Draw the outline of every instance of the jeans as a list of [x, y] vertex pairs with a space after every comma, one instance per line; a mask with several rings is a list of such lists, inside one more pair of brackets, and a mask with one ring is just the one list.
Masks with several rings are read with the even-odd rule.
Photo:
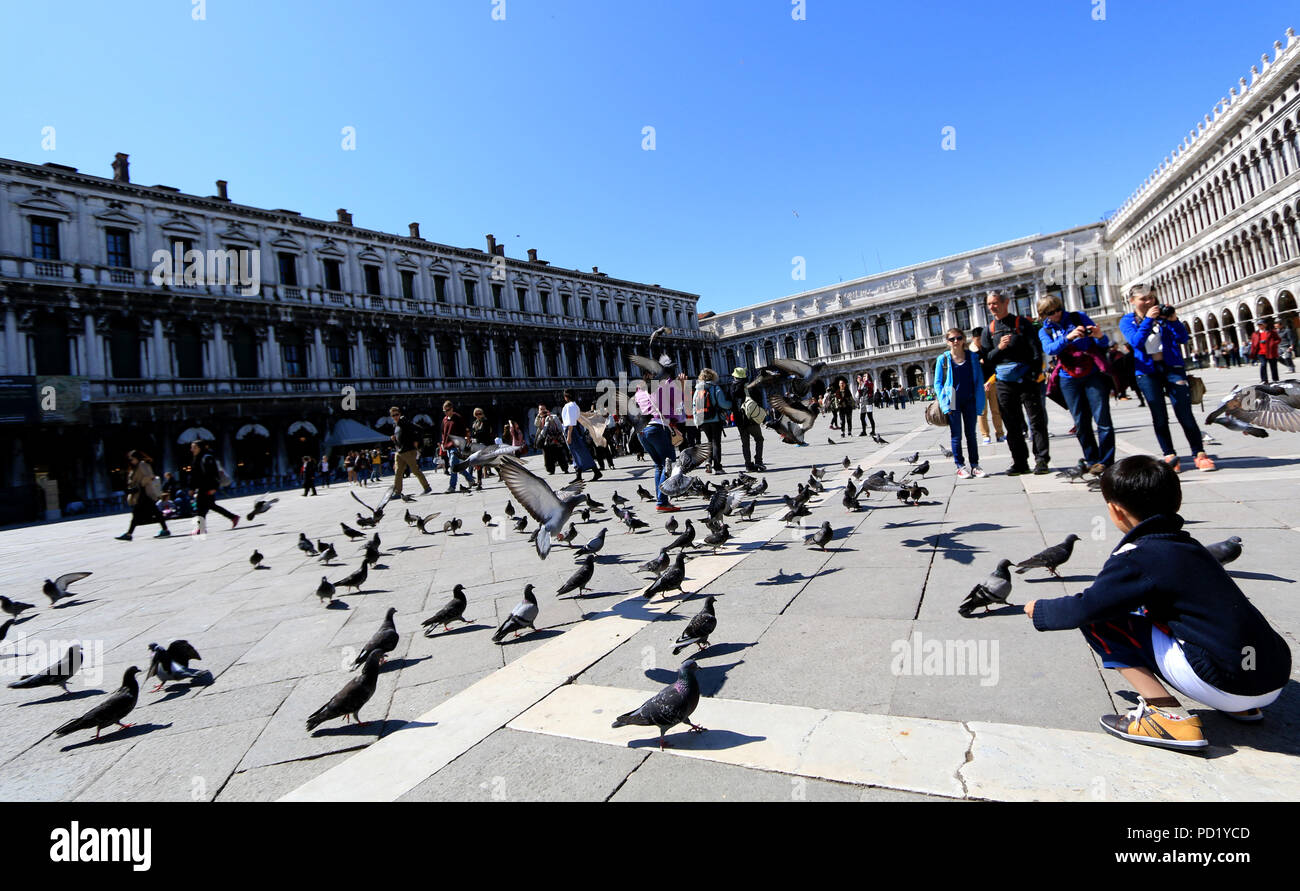
[[[1084, 458], [1089, 465], [1102, 464], [1108, 466], [1115, 461], [1115, 435], [1110, 416], [1108, 393], [1109, 387], [1109, 376], [1096, 371], [1081, 378], [1072, 378], [1062, 370], [1058, 377], [1058, 383], [1076, 427], [1076, 435], [1082, 449]], [[1094, 421], [1096, 426], [1096, 437], [1093, 429]]]
[[[761, 430], [761, 426], [745, 419], [736, 426], [740, 439], [742, 455], [747, 468], [752, 464], [761, 464], [763, 452], [763, 436]], [[750, 443], [751, 437], [754, 441], [754, 453], [751, 461], [751, 447]]]
[[1137, 375], [1138, 386], [1145, 396], [1152, 419], [1156, 437], [1163, 455], [1175, 455], [1164, 398], [1167, 394], [1174, 409], [1174, 413], [1190, 444], [1193, 454], [1198, 454], [1204, 451], [1200, 429], [1191, 410], [1189, 388], [1184, 369], [1180, 367], [1159, 367], [1151, 373]]
[[466, 466], [460, 466], [464, 463], [459, 457], [457, 449], [452, 448], [447, 451], [447, 460], [450, 476], [447, 492], [455, 492], [457, 485], [457, 473], [464, 475], [467, 487], [472, 488], [475, 483], [473, 468]]
[[1278, 360], [1260, 357], [1260, 370], [1261, 382], [1265, 383], [1269, 382], [1268, 372], [1271, 367], [1272, 380], [1275, 382], [1279, 380], [1278, 369]]
[[841, 410], [836, 413], [841, 431], [847, 435], [852, 433], [852, 410], [847, 408]]
[[1006, 435], [1006, 441], [1012, 457], [1013, 466], [1017, 468], [1027, 468], [1029, 451], [1026, 441], [1026, 415], [1035, 458], [1039, 462], [1046, 464], [1050, 459], [1045, 410], [1041, 384], [1034, 380], [1018, 381], [996, 380], [997, 399]]
[[970, 462], [972, 466], [979, 466], [978, 446], [976, 436], [976, 424], [978, 416], [975, 406], [974, 396], [957, 406], [947, 414], [951, 437], [951, 448], [956, 466], [961, 467], [966, 464], [962, 448], [962, 432], [964, 431], [970, 454]]
[[638, 436], [640, 443], [655, 464], [655, 479], [657, 502], [660, 506], [670, 504], [668, 498], [660, 490], [662, 482], [667, 478], [670, 466], [676, 457], [668, 428], [663, 425], [651, 423], [646, 426]]

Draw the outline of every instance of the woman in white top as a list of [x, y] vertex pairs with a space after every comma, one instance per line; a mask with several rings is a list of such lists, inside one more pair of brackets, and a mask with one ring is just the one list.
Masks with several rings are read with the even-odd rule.
[[563, 392], [565, 403], [561, 411], [561, 419], [564, 429], [565, 442], [572, 457], [576, 472], [574, 482], [583, 482], [583, 470], [593, 470], [592, 481], [600, 480], [603, 475], [596, 467], [585, 432], [579, 422], [580, 410], [570, 389]]

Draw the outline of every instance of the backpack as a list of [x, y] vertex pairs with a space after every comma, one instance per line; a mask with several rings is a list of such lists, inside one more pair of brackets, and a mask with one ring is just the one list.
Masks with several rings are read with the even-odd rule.
[[743, 415], [752, 423], [760, 426], [765, 422], [767, 415], [767, 410], [759, 403], [747, 394], [741, 404], [740, 409]]
[[709, 391], [709, 385], [696, 388], [693, 395], [692, 410], [695, 422], [697, 424], [710, 420], [714, 404], [713, 400]]

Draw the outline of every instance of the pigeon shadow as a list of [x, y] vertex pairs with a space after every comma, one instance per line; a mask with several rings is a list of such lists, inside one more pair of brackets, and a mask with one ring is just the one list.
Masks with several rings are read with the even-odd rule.
[[498, 644], [500, 646], [508, 646], [533, 641], [546, 640], [560, 635], [564, 633], [560, 628], [546, 628], [531, 633], [525, 634], [517, 638], [512, 635], [502, 639]]
[[[710, 644], [703, 649], [689, 655], [694, 659], [720, 657], [740, 652], [759, 643], [755, 641], [746, 643], [734, 643]], [[701, 669], [706, 672], [714, 671], [725, 666], [709, 666]], [[728, 669], [741, 663], [737, 662], [724, 667]]]
[[980, 619], [1011, 615], [1024, 614], [1024, 605], [1008, 604], [996, 608], [992, 608], [987, 611], [972, 612], [970, 616], [962, 617], [972, 619]]
[[385, 661], [381, 667], [381, 671], [385, 672], [395, 670], [399, 671], [432, 658], [432, 656], [425, 656], [417, 658], [405, 657], [398, 659]]
[[1288, 583], [1295, 583], [1295, 579], [1286, 578], [1267, 573], [1259, 573], [1239, 570], [1235, 571], [1230, 570], [1228, 573], [1232, 578], [1257, 581], [1272, 581]]
[[1026, 583], [1035, 583], [1052, 582], [1071, 583], [1078, 582], [1093, 581], [1095, 577], [1091, 575], [1076, 575], [1056, 577], [1049, 575], [1039, 577], [1021, 579]]
[[885, 523], [882, 528], [887, 529], [909, 528], [932, 525], [942, 525], [942, 521], [905, 521], [895, 523], [893, 522]]
[[126, 740], [147, 734], [157, 730], [161, 730], [173, 727], [171, 723], [166, 724], [138, 723], [126, 728], [121, 728], [109, 734], [102, 734], [98, 737], [94, 737], [79, 743], [75, 743], [64, 747], [59, 751], [66, 752], [105, 742]]
[[1272, 458], [1261, 456], [1228, 456], [1216, 459], [1216, 464], [1220, 469], [1229, 468], [1264, 468], [1284, 466], [1293, 467], [1298, 462], [1294, 459]]
[[481, 630], [493, 630], [494, 626], [471, 622], [468, 624], [463, 624], [453, 627], [448, 630], [440, 630], [430, 635], [427, 631], [422, 635], [429, 639], [436, 639]]
[[345, 601], [336, 598], [327, 602], [325, 606], [326, 609], [338, 609], [347, 610], [351, 608]]
[[333, 737], [364, 736], [373, 735], [378, 738], [386, 732], [387, 725], [392, 724], [396, 725], [393, 729], [400, 727], [404, 722], [387, 719], [371, 719], [361, 723], [351, 722], [326, 728], [318, 728], [311, 733], [312, 738], [323, 737]]
[[51, 605], [51, 609], [62, 609], [68, 607], [85, 605], [86, 604], [97, 602], [97, 599], [90, 599], [86, 600], [78, 599], [66, 599]]
[[[702, 732], [688, 731], [666, 734], [664, 738], [670, 748], [695, 751], [704, 751], [728, 749], [752, 743], [764, 741], [767, 737], [743, 735], [732, 731], [707, 729]], [[658, 737], [639, 740], [633, 740], [628, 743], [628, 748], [658, 748], [660, 744]]]
[[346, 596], [356, 596], [376, 594], [392, 593], [387, 589], [362, 589], [355, 591], [351, 591], [346, 594], [336, 594], [336, 599]]
[[83, 698], [90, 696], [101, 695], [106, 691], [99, 689], [85, 689], [77, 691], [64, 693], [43, 699], [18, 703], [18, 707], [23, 707], [60, 702], [65, 702]]

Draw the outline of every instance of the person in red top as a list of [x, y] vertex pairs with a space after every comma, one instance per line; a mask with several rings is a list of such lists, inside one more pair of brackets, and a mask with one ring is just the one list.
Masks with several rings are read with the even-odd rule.
[[1269, 382], [1269, 371], [1271, 367], [1272, 379], [1275, 382], [1279, 380], [1278, 371], [1278, 360], [1280, 340], [1279, 336], [1273, 329], [1273, 323], [1269, 321], [1262, 321], [1257, 323], [1257, 329], [1252, 335], [1250, 343], [1251, 354], [1259, 360], [1260, 366], [1261, 381], [1265, 383]]
[[470, 433], [462, 415], [455, 411], [453, 403], [448, 400], [443, 405], [442, 435], [439, 452], [444, 456], [450, 480], [447, 493], [456, 492], [456, 476], [458, 472], [465, 475], [467, 488], [475, 485], [471, 469], [467, 467], [458, 469], [458, 465], [467, 456], [460, 454], [457, 446], [451, 437], [458, 437], [466, 441]]

